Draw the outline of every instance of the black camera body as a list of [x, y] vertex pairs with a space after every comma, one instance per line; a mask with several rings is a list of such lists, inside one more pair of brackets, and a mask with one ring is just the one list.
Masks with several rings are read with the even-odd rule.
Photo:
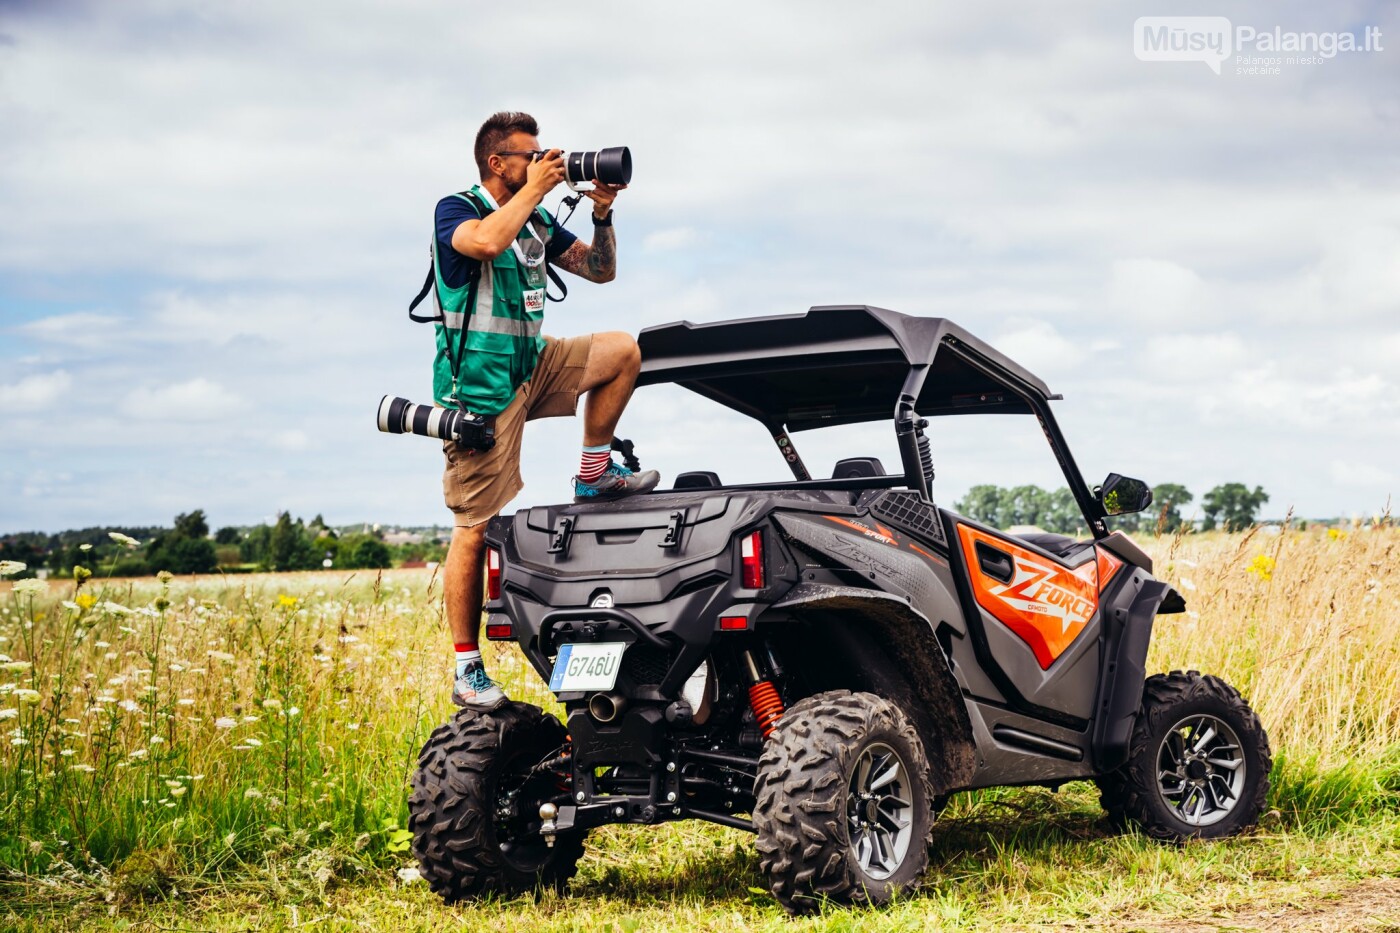
[[495, 444], [495, 418], [469, 411], [418, 404], [403, 398], [385, 395], [378, 406], [377, 423], [379, 431], [396, 434], [409, 433], [453, 441], [460, 447], [484, 452], [492, 449]]

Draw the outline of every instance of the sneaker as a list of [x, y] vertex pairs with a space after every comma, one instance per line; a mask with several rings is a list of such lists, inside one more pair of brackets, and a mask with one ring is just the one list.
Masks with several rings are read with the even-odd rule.
[[456, 679], [451, 700], [460, 707], [484, 711], [494, 710], [506, 702], [507, 698], [500, 686], [491, 680], [480, 659], [469, 662], [463, 674]]
[[636, 473], [615, 462], [610, 462], [603, 474], [594, 483], [585, 483], [577, 477], [573, 477], [575, 493], [574, 499], [575, 503], [616, 499], [635, 494], [649, 492], [656, 486], [660, 478], [659, 472], [655, 470], [648, 470]]

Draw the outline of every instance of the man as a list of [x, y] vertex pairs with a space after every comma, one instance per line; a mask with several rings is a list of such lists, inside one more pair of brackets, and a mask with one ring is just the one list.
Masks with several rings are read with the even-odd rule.
[[482, 710], [496, 709], [507, 697], [486, 673], [478, 646], [483, 592], [482, 572], [486, 524], [523, 486], [519, 471], [520, 443], [525, 420], [575, 414], [579, 394], [587, 393], [581, 464], [573, 482], [576, 502], [615, 498], [650, 491], [660, 478], [655, 470], [634, 474], [611, 460], [611, 440], [640, 368], [640, 350], [630, 333], [606, 332], [561, 339], [541, 335], [548, 262], [589, 281], [604, 283], [614, 279], [616, 255], [611, 208], [621, 187], [599, 183], [586, 195], [593, 203], [594, 241], [587, 245], [559, 225], [539, 204], [566, 177], [560, 150], [541, 152], [536, 121], [526, 113], [502, 112], [486, 120], [476, 137], [474, 153], [482, 182], [468, 191], [443, 198], [436, 207], [434, 262], [437, 293], [444, 319], [438, 327], [433, 389], [437, 403], [494, 418], [496, 446], [484, 452], [445, 442], [444, 495], [456, 521], [443, 575], [445, 607], [456, 653], [456, 675], [452, 698], [460, 706]]

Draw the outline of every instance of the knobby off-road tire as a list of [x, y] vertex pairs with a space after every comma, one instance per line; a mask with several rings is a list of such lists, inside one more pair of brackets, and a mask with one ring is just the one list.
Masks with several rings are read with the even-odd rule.
[[[848, 904], [881, 904], [912, 887], [926, 868], [933, 821], [927, 759], [920, 739], [899, 707], [873, 694], [834, 690], [802, 700], [788, 710], [765, 745], [756, 782], [756, 805], [753, 812], [760, 861], [774, 896], [792, 913], [815, 909], [825, 899]], [[872, 851], [869, 840], [883, 828], [885, 848]], [[901, 768], [898, 779], [882, 785], [896, 760]], [[852, 792], [853, 787], [875, 789], [872, 801]], [[904, 822], [904, 830], [892, 831], [887, 827]]]
[[1153, 675], [1145, 681], [1142, 705], [1131, 739], [1128, 760], [1120, 769], [1097, 778], [1102, 803], [1111, 823], [1121, 828], [1135, 824], [1151, 837], [1162, 840], [1213, 839], [1232, 836], [1255, 824], [1266, 803], [1272, 762], [1268, 737], [1258, 718], [1238, 692], [1222, 679], [1192, 671]]
[[[433, 732], [422, 751], [411, 784], [409, 828], [413, 833], [412, 849], [432, 890], [448, 904], [483, 894], [514, 894], [540, 888], [562, 889], [574, 872], [583, 850], [582, 833], [557, 835], [554, 847], [547, 847], [538, 832], [538, 803], [556, 794], [554, 775], [546, 771], [522, 782], [523, 775], [566, 743], [566, 729], [557, 719], [528, 704], [510, 701], [491, 713], [463, 710]], [[519, 786], [513, 818], [501, 815], [503, 796]]]

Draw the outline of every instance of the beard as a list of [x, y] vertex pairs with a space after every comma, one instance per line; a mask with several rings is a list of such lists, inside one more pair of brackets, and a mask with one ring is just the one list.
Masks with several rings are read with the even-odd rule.
[[502, 177], [502, 181], [507, 190], [513, 195], [519, 192], [525, 185], [528, 178], [523, 170], [517, 178]]

